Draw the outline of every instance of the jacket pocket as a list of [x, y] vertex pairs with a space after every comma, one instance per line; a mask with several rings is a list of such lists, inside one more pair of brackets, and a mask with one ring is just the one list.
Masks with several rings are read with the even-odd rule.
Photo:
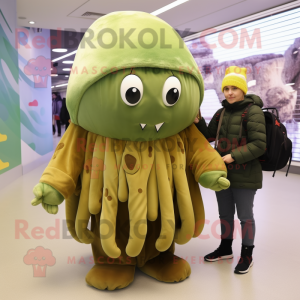
[[227, 169], [228, 173], [237, 174], [241, 174], [242, 176], [249, 177], [251, 173], [252, 166], [251, 161], [243, 164], [238, 164], [234, 162], [229, 164], [226, 164]]

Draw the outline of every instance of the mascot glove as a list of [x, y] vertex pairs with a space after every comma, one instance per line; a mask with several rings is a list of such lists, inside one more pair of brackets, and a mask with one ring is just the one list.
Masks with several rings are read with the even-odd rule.
[[33, 188], [33, 192], [35, 196], [35, 198], [30, 203], [34, 206], [38, 205], [41, 203], [43, 207], [48, 213], [53, 214], [57, 214], [58, 210], [58, 205], [59, 205], [63, 202], [64, 198], [58, 191], [49, 185], [44, 183], [39, 183]]
[[229, 188], [230, 184], [230, 182], [227, 178], [226, 180], [227, 174], [225, 171], [210, 171], [202, 174], [199, 179], [199, 182], [203, 187], [211, 189], [215, 191], [218, 191], [223, 190]]

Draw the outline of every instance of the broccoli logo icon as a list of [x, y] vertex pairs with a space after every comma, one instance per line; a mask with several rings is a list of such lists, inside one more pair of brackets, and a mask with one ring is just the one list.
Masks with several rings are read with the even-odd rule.
[[32, 265], [33, 267], [33, 277], [46, 277], [46, 270], [47, 266], [53, 266], [56, 262], [56, 258], [52, 255], [52, 251], [48, 249], [43, 248], [42, 246], [39, 246], [34, 249], [32, 249], [28, 250], [27, 254], [25, 255], [23, 260], [26, 265]]
[[35, 59], [30, 59], [27, 64], [24, 68], [24, 73], [29, 76], [32, 75], [34, 79], [34, 87], [37, 88], [47, 88], [47, 85], [48, 77], [51, 76], [51, 67], [53, 68], [52, 73], [56, 73], [56, 69], [52, 67], [52, 61], [42, 56], [39, 56]]

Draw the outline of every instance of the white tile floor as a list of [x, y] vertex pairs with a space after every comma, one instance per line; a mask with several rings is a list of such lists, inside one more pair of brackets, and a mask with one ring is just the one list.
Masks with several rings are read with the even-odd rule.
[[[15, 299], [52, 299], [102, 299], [115, 299], [119, 297], [123, 299], [187, 299], [256, 300], [267, 299], [278, 300], [300, 300], [300, 282], [299, 278], [300, 260], [300, 239], [299, 226], [300, 198], [299, 194], [300, 184], [300, 176], [291, 174], [286, 178], [284, 173], [278, 172], [273, 179], [271, 173], [264, 173], [264, 188], [258, 191], [255, 200], [255, 215], [257, 231], [254, 253], [254, 266], [247, 275], [234, 275], [233, 270], [239, 256], [241, 239], [238, 233], [234, 244], [234, 260], [231, 265], [225, 261], [221, 263], [203, 263], [201, 258], [210, 251], [215, 249], [219, 242], [214, 236], [216, 231], [212, 225], [218, 218], [217, 205], [214, 192], [201, 188], [206, 210], [206, 219], [211, 222], [205, 227], [203, 234], [207, 234], [211, 237], [205, 240], [195, 239], [185, 245], [176, 247], [176, 254], [187, 259], [190, 263], [192, 268], [192, 275], [186, 281], [176, 284], [165, 284], [152, 279], [137, 270], [134, 282], [126, 289], [114, 292], [100, 291], [87, 286], [85, 282], [85, 275], [92, 266], [89, 262], [91, 251], [90, 245], [78, 244], [75, 240], [63, 238], [67, 231], [63, 228], [64, 212], [64, 205], [60, 206], [59, 212], [56, 216], [47, 214], [41, 206], [35, 207], [31, 206], [30, 202], [33, 197], [32, 188], [38, 181], [46, 165], [43, 165], [12, 183], [0, 192], [0, 231], [1, 241], [0, 252], [1, 270], [0, 274], [1, 298], [6, 300]], [[55, 266], [48, 266], [46, 270], [46, 277], [33, 277], [33, 266], [24, 264], [23, 259], [28, 250], [35, 248], [41, 246], [52, 251], [56, 261]], [[50, 239], [44, 234], [40, 234], [40, 239], [34, 238], [31, 231], [35, 227], [41, 227], [41, 232], [55, 225], [55, 219], [59, 223], [58, 239]], [[16, 228], [22, 227], [27, 226], [26, 232], [28, 237], [16, 235]], [[68, 257], [75, 257], [76, 263], [68, 264]]]

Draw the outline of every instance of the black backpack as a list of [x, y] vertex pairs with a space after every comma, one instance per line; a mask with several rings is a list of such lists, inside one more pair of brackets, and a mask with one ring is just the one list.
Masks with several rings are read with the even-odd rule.
[[[266, 146], [265, 153], [258, 158], [264, 171], [274, 171], [273, 176], [274, 178], [276, 170], [279, 170], [285, 167], [289, 160], [289, 162], [286, 174], [287, 177], [290, 166], [292, 158], [292, 144], [291, 140], [287, 136], [287, 132], [285, 126], [280, 122], [277, 109], [275, 108], [262, 108], [265, 117], [266, 129]], [[239, 137], [238, 144], [240, 144], [242, 139], [242, 128], [244, 128], [247, 133], [247, 126], [248, 114], [249, 110], [253, 103], [250, 103], [245, 109], [242, 114], [241, 125], [239, 133]], [[226, 108], [222, 108], [215, 113], [221, 117], [219, 119], [217, 116], [217, 121], [221, 121]], [[218, 126], [217, 139], [218, 139], [219, 132], [220, 126]], [[276, 112], [276, 117], [273, 113], [274, 109]], [[269, 112], [270, 109], [273, 112]], [[221, 125], [221, 122], [218, 124]]]

